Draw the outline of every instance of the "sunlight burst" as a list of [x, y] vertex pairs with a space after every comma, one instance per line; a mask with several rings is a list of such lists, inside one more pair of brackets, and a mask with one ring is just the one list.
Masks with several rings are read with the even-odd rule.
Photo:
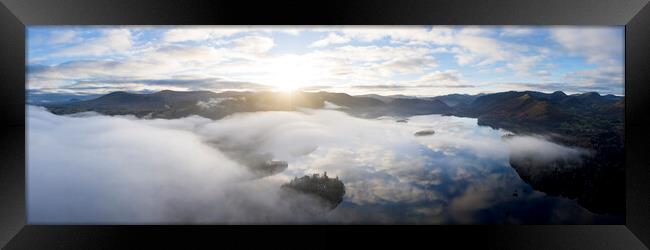
[[273, 63], [273, 65], [268, 68], [268, 83], [273, 86], [276, 90], [285, 91], [292, 91], [312, 85], [314, 85], [317, 78], [323, 74], [311, 63], [301, 59], [300, 57], [294, 56], [290, 56], [281, 59]]

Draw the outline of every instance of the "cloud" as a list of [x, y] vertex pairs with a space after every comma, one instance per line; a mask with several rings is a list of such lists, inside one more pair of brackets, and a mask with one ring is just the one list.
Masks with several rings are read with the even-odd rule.
[[[449, 47], [440, 47], [436, 48], [436, 52], [441, 53], [452, 53], [458, 65], [462, 67], [484, 67], [492, 66], [499, 63], [505, 63], [508, 68], [514, 71], [516, 75], [523, 76], [533, 76], [530, 71], [547, 61], [546, 48], [533, 46], [525, 43], [516, 43], [503, 40], [494, 34], [493, 29], [488, 29], [477, 27], [468, 26], [461, 29], [445, 32], [446, 36], [445, 43]], [[513, 27], [506, 27], [502, 29], [501, 36], [520, 36], [529, 35], [533, 30], [529, 28]], [[540, 51], [538, 53], [530, 53], [534, 50]]]
[[383, 61], [402, 58], [424, 57], [428, 57], [429, 49], [420, 47], [403, 47], [381, 46], [377, 46], [373, 45], [369, 46], [355, 46], [348, 45], [339, 47], [329, 50], [319, 50], [309, 53], [314, 56], [318, 56], [326, 58], [365, 62], [370, 62]]
[[456, 50], [456, 57], [459, 65], [463, 65], [475, 63], [487, 65], [500, 61], [504, 61], [513, 56], [511, 50], [507, 50], [502, 43], [495, 39], [476, 35], [472, 32], [461, 32], [456, 39], [460, 49]]
[[[230, 49], [203, 46], [170, 45], [147, 51], [132, 57], [121, 60], [75, 60], [53, 65], [33, 65], [28, 68], [28, 83], [31, 88], [69, 88], [75, 85], [82, 85], [86, 83], [111, 84], [115, 85], [119, 83], [141, 83], [145, 81], [154, 81], [170, 83], [177, 82], [178, 86], [167, 84], [171, 87], [194, 89], [206, 87], [206, 79], [214, 79], [219, 78], [221, 82], [247, 82], [229, 77], [218, 77], [231, 69], [226, 65], [210, 70], [215, 65], [230, 60], [242, 60], [251, 56], [241, 52], [234, 52]], [[242, 51], [253, 52], [261, 47], [254, 45], [250, 45], [241, 49]], [[189, 78], [199, 85], [189, 86]], [[261, 45], [263, 50], [265, 45]]]
[[366, 46], [355, 46], [347, 45], [325, 50], [318, 50], [305, 54], [303, 57], [318, 64], [317, 68], [327, 73], [322, 81], [327, 82], [337, 81], [348, 84], [377, 83], [388, 82], [390, 77], [401, 74], [424, 72], [439, 65], [431, 54], [429, 48], [419, 47]]
[[614, 29], [607, 27], [558, 27], [551, 29], [552, 37], [567, 51], [572, 54], [586, 58], [587, 62], [593, 64], [602, 64], [621, 63], [623, 55], [623, 38], [623, 29]]
[[52, 33], [48, 42], [52, 44], [58, 44], [73, 43], [80, 42], [81, 38], [78, 36], [77, 32], [70, 30], [64, 30], [66, 31], [62, 31], [54, 32]]
[[126, 29], [107, 29], [102, 31], [102, 35], [96, 38], [91, 39], [70, 47], [62, 49], [51, 54], [50, 56], [57, 57], [95, 56], [111, 55], [123, 53], [132, 47], [132, 38], [130, 30]]
[[529, 76], [537, 74], [530, 71], [534, 70], [544, 59], [545, 61], [546, 57], [542, 55], [537, 55], [533, 56], [523, 56], [513, 60], [512, 62], [506, 64], [506, 66], [514, 71], [516, 75], [523, 76]]
[[537, 161], [547, 162], [558, 159], [578, 159], [583, 156], [587, 156], [590, 154], [587, 150], [579, 148], [573, 148], [560, 145], [547, 141], [538, 137], [524, 136], [516, 136], [513, 138], [507, 140], [512, 154], [516, 156], [521, 155], [532, 156]]
[[275, 46], [274, 40], [270, 37], [256, 36], [247, 36], [235, 39], [230, 42], [234, 44], [236, 49], [243, 52], [247, 53], [260, 54], [268, 51]]
[[287, 34], [295, 36], [301, 35], [299, 34], [303, 31], [300, 29], [296, 29], [286, 28], [282, 28], [284, 29], [275, 30], [286, 34]]
[[191, 132], [192, 127], [210, 122], [204, 118], [192, 117], [180, 120], [166, 121], [157, 120], [145, 121], [129, 117], [108, 117], [90, 113], [68, 117], [55, 116], [42, 109], [29, 106], [28, 153], [29, 223], [71, 223], [127, 224], [158, 223], [250, 223], [296, 222], [306, 220], [309, 214], [301, 214], [293, 211], [290, 202], [303, 202], [308, 206], [314, 198], [300, 195], [291, 198], [281, 197], [279, 186], [284, 180], [253, 179], [247, 169], [204, 142], [200, 136]]
[[423, 27], [425, 26], [409, 27], [387, 27], [365, 26], [344, 26], [335, 28], [316, 29], [316, 31], [329, 32], [335, 32], [340, 33], [343, 38], [367, 43], [377, 41], [383, 39], [388, 39], [393, 43], [403, 43], [411, 45], [424, 45], [428, 44], [447, 45], [452, 43], [453, 37], [452, 39], [453, 28], [445, 26]]
[[[141, 62], [155, 63], [158, 62], [163, 65], [168, 64], [199, 63], [204, 64], [208, 61], [215, 63], [224, 61], [228, 51], [224, 49], [216, 48], [209, 46], [197, 46], [175, 45], [158, 48], [149, 52], [142, 54]], [[137, 60], [133, 60], [131, 61], [138, 62]]]
[[166, 90], [189, 91], [207, 90], [212, 91], [245, 90], [257, 91], [262, 90], [272, 90], [269, 86], [246, 82], [229, 81], [217, 78], [195, 79], [183, 79], [180, 76], [179, 79], [157, 79], [135, 80], [119, 80], [96, 82], [79, 82], [75, 84], [60, 88], [52, 89], [46, 89], [51, 92], [63, 92], [67, 91], [72, 92], [102, 93], [104, 94], [116, 91], [135, 91], [146, 92]]
[[620, 66], [615, 65], [611, 66], [602, 66], [592, 69], [579, 70], [568, 73], [564, 76], [565, 81], [573, 83], [578, 87], [585, 89], [599, 90], [599, 92], [610, 92], [609, 90], [620, 90], [611, 92], [618, 94], [623, 94], [624, 78], [624, 69], [621, 64]]
[[383, 90], [400, 91], [404, 91], [398, 94], [412, 93], [422, 93], [422, 90], [433, 89], [431, 88], [440, 89], [453, 89], [474, 88], [478, 86], [466, 83], [461, 74], [454, 70], [445, 70], [443, 71], [435, 71], [428, 73], [413, 81], [404, 81], [397, 84], [378, 84], [356, 85], [348, 86], [352, 89], [361, 89], [381, 91]]
[[529, 36], [533, 34], [534, 34], [534, 29], [528, 27], [514, 26], [507, 26], [502, 29], [502, 30], [500, 34], [501, 36], [516, 37], [522, 37]]
[[[439, 71], [453, 70], [465, 76], [457, 82], [448, 82], [443, 85], [466, 85], [470, 79], [480, 90], [454, 89], [463, 93], [492, 92], [512, 82], [527, 82], [541, 85], [551, 82], [563, 82], [589, 90], [598, 89], [613, 93], [621, 92], [622, 70], [614, 71], [613, 67], [622, 67], [622, 29], [607, 27], [554, 27], [545, 29], [522, 26], [486, 27], [462, 26], [414, 26], [392, 27], [362, 26], [307, 27], [240, 27], [188, 27], [154, 28], [103, 28], [84, 30], [59, 29], [47, 32], [45, 37], [52, 36], [51, 42], [30, 43], [29, 60], [43, 65], [29, 64], [29, 88], [50, 89], [86, 82], [102, 83], [114, 79], [135, 81], [147, 79], [173, 80], [179, 75], [200, 79], [215, 78], [235, 82], [248, 82], [267, 85], [280, 89], [327, 85], [345, 92], [345, 86], [374, 85], [422, 85], [420, 94], [439, 95], [453, 89], [442, 91], [440, 87], [426, 91], [423, 84], [413, 82]], [[304, 40], [315, 34], [320, 39], [314, 42], [285, 47], [283, 35], [297, 36], [290, 39]], [[559, 73], [558, 68], [572, 71]], [[185, 86], [170, 86], [179, 90]]]
[[382, 75], [387, 75], [389, 76], [395, 73], [414, 73], [425, 72], [429, 69], [437, 67], [438, 65], [437, 61], [433, 57], [423, 56], [422, 57], [404, 58], [390, 60], [380, 64], [378, 67]]
[[351, 40], [350, 39], [339, 35], [335, 33], [329, 33], [326, 37], [311, 44], [310, 47], [323, 47], [327, 46], [331, 44], [340, 44], [347, 43]]
[[[416, 223], [424, 221], [440, 223], [474, 223], [478, 212], [512, 201], [511, 189], [527, 187], [506, 164], [511, 148], [522, 149], [533, 148], [548, 157], [565, 156], [566, 148], [535, 138], [525, 139], [513, 145], [501, 140], [502, 131], [477, 126], [475, 119], [433, 115], [410, 117], [408, 123], [396, 123], [393, 118], [359, 119], [334, 110], [304, 110], [297, 112], [267, 112], [239, 113], [217, 121], [194, 116], [173, 120], [143, 120], [128, 116], [111, 117], [88, 113], [66, 116], [56, 116], [40, 108], [28, 106], [27, 146], [29, 223], [128, 223], [306, 223], [327, 222], [336, 223], [389, 222]], [[316, 202], [309, 196], [286, 196], [278, 187], [294, 177], [323, 171], [340, 178], [346, 184], [344, 203], [330, 213], [317, 213], [296, 209], [296, 204], [307, 206]], [[289, 162], [289, 168], [280, 174], [259, 179], [252, 178], [246, 167], [232, 155], [232, 150], [245, 154], [267, 154], [273, 158]], [[490, 193], [479, 202], [456, 202], [480, 191]], [[413, 133], [423, 129], [435, 129], [435, 136], [415, 137]], [[522, 202], [536, 203], [541, 194], [521, 195]], [[406, 212], [416, 208], [421, 217], [405, 217]], [[572, 202], [561, 198], [544, 197], [556, 203]]]
[[444, 71], [435, 71], [422, 76], [418, 81], [420, 82], [432, 84], [432, 85], [443, 84], [457, 83], [461, 81], [461, 77], [462, 77], [457, 71], [453, 70], [448, 70]]
[[233, 28], [225, 28], [223, 27], [218, 29], [212, 28], [177, 28], [171, 29], [165, 32], [162, 38], [163, 41], [169, 43], [173, 43], [191, 41], [203, 41], [211, 39], [217, 39], [231, 36], [243, 31], [241, 29]]
[[255, 28], [246, 26], [236, 27], [183, 27], [168, 29], [162, 36], [162, 41], [169, 43], [196, 42], [210, 41], [217, 42], [223, 42], [223, 40], [241, 34], [267, 33], [266, 34], [277, 32], [297, 36], [301, 33], [302, 29], [297, 28], [277, 27], [263, 27]]

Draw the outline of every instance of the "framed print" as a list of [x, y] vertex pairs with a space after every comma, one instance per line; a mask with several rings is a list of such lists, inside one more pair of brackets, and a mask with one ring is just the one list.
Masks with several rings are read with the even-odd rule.
[[[2, 174], [2, 243], [9, 249], [36, 248], [120, 248], [153, 241], [168, 245], [177, 237], [182, 243], [210, 244], [208, 235], [253, 235], [261, 239], [277, 238], [272, 234], [326, 234], [349, 239], [358, 232], [399, 237], [430, 235], [453, 244], [489, 243], [490, 248], [648, 248], [648, 189], [646, 116], [648, 24], [650, 11], [643, 0], [620, 4], [576, 2], [409, 1], [405, 2], [367, 1], [316, 3], [262, 3], [251, 10], [252, 3], [159, 1], [153, 2], [62, 1], [2, 1], [3, 98], [5, 135]], [[480, 239], [474, 242], [457, 243], [465, 237]]]

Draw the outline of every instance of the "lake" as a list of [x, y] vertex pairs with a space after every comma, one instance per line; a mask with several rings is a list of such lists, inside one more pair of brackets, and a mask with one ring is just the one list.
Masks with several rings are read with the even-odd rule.
[[[38, 107], [28, 106], [28, 223], [61, 223], [138, 224], [142, 223], [239, 224], [289, 223], [454, 224], [618, 224], [625, 222], [622, 217], [593, 214], [570, 199], [547, 195], [526, 184], [509, 164], [510, 155], [525, 149], [550, 157], [572, 157], [581, 151], [549, 142], [539, 137], [518, 137], [512, 140], [502, 139], [510, 132], [477, 125], [477, 119], [435, 115], [414, 116], [406, 118], [382, 117], [375, 119], [356, 118], [335, 110], [302, 110], [298, 112], [261, 112], [236, 114], [217, 121], [195, 116], [172, 120], [146, 120], [128, 116], [110, 117], [92, 113], [70, 116], [56, 116]], [[295, 204], [309, 204], [310, 197], [286, 198], [278, 187], [294, 178], [324, 172], [333, 178], [337, 177], [344, 183], [346, 193], [341, 204], [332, 211], [302, 213]], [[246, 159], [260, 156], [288, 162], [287, 170], [261, 178], [252, 178], [244, 163]], [[417, 136], [419, 131], [433, 131]]]

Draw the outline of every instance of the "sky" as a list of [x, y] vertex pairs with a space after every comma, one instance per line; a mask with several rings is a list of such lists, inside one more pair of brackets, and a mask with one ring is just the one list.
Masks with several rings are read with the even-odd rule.
[[418, 96], [434, 96], [454, 93], [473, 94], [518, 90], [530, 90], [546, 92], [563, 91], [570, 94], [595, 91], [604, 94], [624, 95], [624, 26], [29, 26], [27, 37], [27, 89], [37, 93], [102, 94], [117, 91], [150, 92], [167, 89], [183, 91], [194, 90], [224, 91], [229, 90], [294, 90], [344, 92], [352, 94], [400, 94]]

